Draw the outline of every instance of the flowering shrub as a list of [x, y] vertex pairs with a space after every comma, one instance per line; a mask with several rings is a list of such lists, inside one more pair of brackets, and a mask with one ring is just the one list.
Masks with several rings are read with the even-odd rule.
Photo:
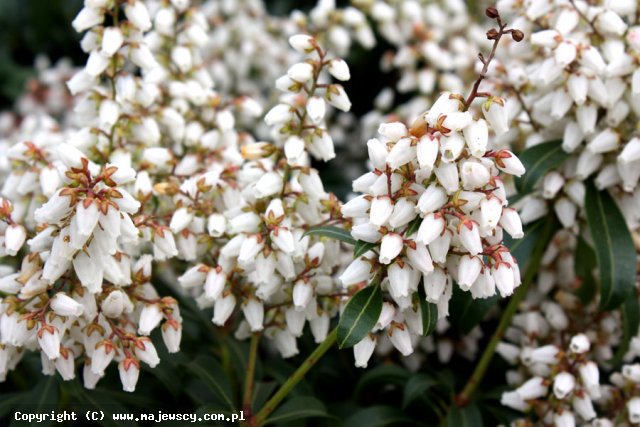
[[[239, 413], [245, 426], [256, 426], [317, 416], [317, 425], [399, 425], [634, 425], [640, 422], [640, 306], [637, 276], [640, 216], [640, 70], [640, 11], [635, 1], [501, 0], [480, 10], [476, 2], [354, 0], [346, 7], [322, 0], [309, 9], [278, 16], [261, 0], [86, 0], [70, 24], [79, 35], [84, 64], [38, 62], [37, 73], [12, 109], [0, 114], [0, 373], [8, 407], [25, 398], [56, 408], [109, 405], [108, 411], [147, 410], [177, 403], [182, 411]], [[141, 398], [160, 389], [158, 399]]]

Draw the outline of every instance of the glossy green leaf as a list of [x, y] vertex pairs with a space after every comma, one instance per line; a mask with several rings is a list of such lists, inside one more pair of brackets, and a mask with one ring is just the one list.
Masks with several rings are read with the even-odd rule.
[[186, 368], [201, 379], [221, 400], [231, 411], [236, 410], [233, 400], [231, 388], [228, 378], [220, 365], [214, 358], [206, 356], [200, 356], [186, 366]]
[[356, 241], [347, 230], [338, 227], [332, 226], [320, 226], [316, 227], [313, 227], [306, 231], [302, 236], [315, 236], [326, 237], [332, 239], [341, 241], [351, 245], [355, 245]]
[[521, 194], [528, 194], [533, 190], [537, 182], [549, 171], [556, 168], [560, 165], [568, 158], [568, 154], [562, 148], [562, 140], [555, 140], [535, 145], [535, 146], [526, 149], [517, 155], [525, 167], [526, 171], [524, 175], [515, 181], [517, 190]]
[[482, 416], [479, 409], [476, 405], [470, 405], [460, 408], [454, 405], [447, 418], [447, 426], [452, 427], [482, 427], [483, 425]]
[[586, 304], [593, 300], [597, 292], [597, 284], [595, 280], [594, 271], [597, 264], [596, 256], [594, 250], [586, 243], [582, 237], [578, 237], [575, 253], [575, 273], [580, 282], [580, 285], [575, 294], [579, 297], [583, 304]]
[[637, 297], [633, 296], [628, 298], [621, 307], [623, 327], [623, 333], [622, 340], [612, 359], [608, 362], [613, 366], [616, 366], [620, 364], [624, 356], [628, 352], [630, 341], [637, 333], [640, 323], [640, 305]]
[[354, 256], [353, 254], [354, 259], [361, 257], [363, 255], [370, 250], [378, 246], [376, 243], [371, 243], [358, 240], [355, 244], [354, 249]]
[[403, 395], [402, 407], [405, 408], [409, 406], [413, 402], [425, 395], [425, 394], [429, 389], [437, 384], [437, 380], [427, 374], [419, 373], [420, 374], [412, 375], [406, 383], [404, 388]]
[[635, 288], [636, 268], [636, 253], [631, 236], [623, 216], [614, 200], [607, 191], [598, 191], [590, 181], [587, 186], [585, 206], [590, 233], [593, 240], [599, 274], [600, 306], [601, 310], [611, 310], [621, 305]]
[[419, 287], [418, 292], [419, 304], [421, 313], [422, 327], [422, 332], [423, 336], [427, 336], [431, 334], [435, 329], [437, 323], [438, 317], [438, 312], [437, 305], [426, 301], [426, 295], [422, 283]]
[[281, 422], [287, 422], [314, 417], [328, 417], [329, 415], [326, 410], [325, 405], [319, 400], [310, 396], [298, 396], [290, 399], [279, 408], [266, 420], [265, 425]]
[[383, 301], [379, 284], [375, 283], [365, 287], [355, 294], [347, 304], [340, 318], [337, 331], [337, 341], [340, 348], [346, 348], [351, 347], [363, 339], [371, 330], [375, 325], [381, 313]]
[[344, 425], [351, 427], [376, 427], [395, 426], [412, 424], [412, 421], [405, 416], [398, 408], [391, 406], [373, 406], [357, 411], [345, 421]]

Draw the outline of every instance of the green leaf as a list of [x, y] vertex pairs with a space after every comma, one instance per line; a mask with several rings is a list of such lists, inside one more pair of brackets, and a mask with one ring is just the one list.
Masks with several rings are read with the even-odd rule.
[[583, 304], [588, 304], [595, 296], [597, 292], [597, 284], [594, 277], [593, 270], [597, 264], [596, 256], [594, 251], [584, 240], [581, 236], [578, 236], [577, 244], [575, 252], [575, 259], [580, 261], [575, 262], [575, 272], [580, 281], [580, 286], [576, 291], [576, 295], [579, 297]]
[[556, 168], [560, 165], [568, 158], [568, 154], [562, 148], [562, 140], [555, 140], [535, 145], [535, 146], [526, 149], [518, 155], [526, 170], [525, 174], [521, 178], [516, 178], [515, 183], [519, 194], [528, 194], [533, 190], [537, 182], [549, 171]]
[[418, 295], [420, 307], [422, 323], [422, 332], [423, 336], [427, 336], [431, 334], [435, 329], [437, 322], [438, 318], [438, 314], [437, 305], [426, 301], [426, 294], [424, 288], [421, 283], [418, 290]]
[[382, 309], [383, 300], [381, 291], [378, 283], [374, 283], [362, 289], [356, 294], [351, 299], [347, 304], [340, 318], [337, 331], [337, 341], [340, 348], [346, 348], [351, 347], [363, 339], [371, 330], [377, 322]]
[[450, 412], [447, 418], [447, 426], [454, 427], [483, 427], [482, 415], [476, 405], [469, 405], [462, 408], [455, 406], [453, 408]]
[[638, 328], [640, 325], [640, 305], [637, 297], [629, 297], [621, 307], [623, 326], [623, 335], [622, 340], [612, 359], [608, 362], [614, 367], [620, 364], [629, 347], [630, 340], [637, 334]]
[[358, 240], [355, 244], [354, 249], [354, 256], [353, 254], [354, 259], [356, 259], [360, 257], [370, 250], [378, 246], [376, 243], [371, 243], [363, 241]]
[[485, 316], [488, 311], [496, 304], [499, 299], [498, 295], [483, 299], [474, 299], [469, 291], [464, 291], [458, 286], [454, 284], [452, 296], [450, 303], [450, 313], [449, 320], [457, 330], [464, 334], [469, 333]]
[[382, 389], [382, 386], [396, 385], [397, 386], [403, 385], [411, 375], [407, 369], [397, 365], [390, 364], [388, 365], [381, 365], [365, 372], [358, 382], [355, 388], [355, 396], [359, 396], [365, 390], [377, 390]]
[[585, 206], [589, 228], [594, 244], [599, 273], [600, 307], [603, 311], [614, 309], [622, 304], [635, 287], [636, 267], [636, 251], [624, 218], [614, 200], [607, 191], [598, 191], [590, 181], [587, 186]]
[[409, 223], [409, 225], [405, 233], [405, 236], [409, 237], [418, 231], [422, 221], [422, 217], [417, 217]]
[[405, 385], [403, 395], [402, 408], [405, 409], [413, 402], [424, 395], [430, 388], [437, 384], [437, 381], [429, 375], [423, 373], [419, 373], [410, 377]]
[[326, 237], [332, 239], [339, 240], [346, 243], [351, 245], [355, 245], [356, 241], [347, 230], [338, 227], [332, 226], [319, 226], [317, 227], [313, 227], [306, 231], [303, 235], [303, 237], [308, 236], [315, 236]]
[[265, 425], [280, 422], [286, 422], [313, 417], [329, 417], [324, 404], [319, 400], [310, 396], [298, 396], [290, 399], [279, 408], [265, 421]]
[[221, 400], [231, 411], [237, 410], [234, 404], [231, 390], [231, 386], [228, 379], [219, 363], [214, 358], [207, 356], [199, 356], [193, 361], [186, 365], [186, 368], [201, 379]]
[[375, 427], [396, 426], [404, 424], [412, 424], [412, 421], [405, 416], [398, 408], [390, 406], [381, 406], [374, 406], [359, 410], [346, 420], [344, 425], [350, 427]]

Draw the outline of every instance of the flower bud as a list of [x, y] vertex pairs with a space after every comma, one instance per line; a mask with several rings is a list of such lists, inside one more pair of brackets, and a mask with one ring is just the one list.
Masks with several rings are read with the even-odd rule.
[[62, 292], [58, 292], [51, 300], [50, 304], [51, 308], [57, 315], [62, 316], [70, 316], [77, 317], [83, 314], [84, 308], [82, 305]]

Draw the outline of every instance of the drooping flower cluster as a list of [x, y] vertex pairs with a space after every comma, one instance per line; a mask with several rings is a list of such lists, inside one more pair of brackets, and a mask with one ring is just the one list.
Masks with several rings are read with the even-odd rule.
[[[8, 151], [13, 166], [3, 188], [3, 232], [6, 254], [16, 256], [28, 238], [19, 270], [2, 278], [3, 298], [0, 337], [6, 356], [3, 360], [2, 373], [14, 367], [26, 349], [41, 351], [44, 374], [51, 374], [57, 370], [66, 381], [75, 377], [75, 359], [85, 360], [83, 375], [86, 388], [93, 388], [111, 361], [117, 361], [124, 390], [134, 391], [142, 361], [153, 368], [159, 361], [154, 345], [147, 335], [162, 322], [163, 341], [171, 353], [179, 350], [181, 330], [181, 318], [175, 299], [160, 297], [150, 282], [153, 258], [137, 248], [148, 238], [139, 230], [137, 214], [142, 203], [129, 191], [140, 182], [133, 167], [132, 153], [123, 151], [134, 141], [148, 142], [132, 137], [141, 121], [137, 113], [152, 104], [159, 93], [146, 78], [159, 66], [144, 38], [144, 33], [152, 27], [145, 3], [134, 1], [122, 5], [88, 1], [72, 24], [79, 31], [89, 30], [83, 38], [82, 47], [89, 55], [86, 66], [67, 83], [76, 100], [74, 128], [67, 128], [64, 135], [52, 133], [25, 135], [28, 140], [14, 144]], [[143, 69], [144, 78], [131, 75], [126, 71], [129, 59]], [[23, 119], [47, 123], [47, 116], [38, 113]], [[153, 125], [136, 135], [153, 136]], [[114, 23], [110, 26], [102, 26], [106, 16]]]
[[525, 3], [506, 0], [498, 2], [498, 8], [528, 35], [522, 43], [509, 45], [503, 52], [502, 65], [495, 68], [496, 85], [508, 88], [511, 94], [510, 104], [515, 125], [505, 139], [514, 143], [525, 140], [526, 148], [544, 141], [561, 140], [563, 150], [572, 155], [557, 169], [550, 172], [540, 184], [541, 190], [523, 202], [523, 219], [527, 222], [545, 215], [548, 201], [564, 227], [573, 228], [582, 209], [584, 196], [583, 181], [593, 177], [597, 189], [609, 189], [613, 191], [631, 228], [637, 228], [639, 216], [637, 183], [640, 176], [640, 146], [636, 126], [640, 109], [640, 74], [634, 61], [639, 52], [637, 11], [638, 5], [633, 1], [563, 2], [534, 1]]
[[[462, 290], [471, 292], [474, 298], [488, 298], [498, 292], [503, 296], [511, 295], [520, 282], [519, 266], [502, 242], [504, 229], [514, 238], [522, 238], [522, 229], [518, 213], [509, 207], [500, 173], [519, 176], [525, 171], [517, 156], [507, 150], [492, 151], [488, 132], [504, 132], [505, 117], [495, 111], [501, 107], [492, 97], [486, 102], [493, 103], [485, 118], [475, 118], [460, 95], [444, 92], [427, 113], [410, 129], [398, 122], [380, 125], [380, 139], [370, 139], [367, 144], [373, 170], [354, 181], [353, 190], [364, 193], [343, 205], [342, 214], [354, 220], [351, 233], [354, 239], [372, 244], [370, 251], [350, 264], [340, 277], [343, 287], [359, 286], [373, 280], [388, 292], [389, 299], [385, 304], [376, 330], [387, 330], [393, 344], [405, 355], [413, 351], [409, 331], [420, 335], [420, 311], [414, 306], [421, 282], [428, 302], [437, 304], [439, 318], [447, 317], [454, 279]], [[364, 339], [373, 344], [374, 337]]]
[[589, 359], [590, 342], [586, 335], [579, 334], [572, 337], [567, 349], [552, 345], [530, 348], [519, 352], [514, 348], [503, 346], [500, 353], [513, 363], [521, 363], [525, 368], [524, 378], [514, 375], [510, 382], [520, 384], [515, 390], [503, 393], [501, 400], [503, 404], [519, 411], [532, 412], [541, 424], [550, 424], [560, 426], [569, 426], [592, 421], [596, 416], [593, 401], [601, 398], [600, 373], [597, 364]]
[[[187, 270], [178, 280], [183, 287], [202, 289], [198, 300], [203, 307], [214, 306], [213, 323], [223, 326], [238, 307], [244, 316], [236, 334], [239, 339], [264, 329], [264, 335], [271, 338], [284, 358], [298, 353], [296, 341], [308, 320], [316, 342], [322, 342], [328, 333], [330, 318], [337, 314], [339, 296], [335, 291], [333, 272], [340, 261], [339, 242], [303, 235], [310, 226], [340, 222], [339, 202], [334, 196], [325, 192], [317, 171], [310, 167], [310, 155], [320, 160], [329, 160], [334, 156], [333, 143], [324, 126], [327, 103], [348, 111], [350, 103], [341, 85], [322, 82], [326, 73], [340, 80], [349, 79], [349, 67], [339, 58], [330, 58], [313, 37], [303, 34], [291, 36], [290, 43], [295, 49], [307, 56], [305, 61], [294, 64], [275, 84], [284, 92], [279, 103], [266, 114], [265, 122], [272, 127], [275, 143], [250, 142], [239, 147], [245, 162], [229, 174], [234, 180], [234, 188], [225, 189], [220, 202], [213, 205], [215, 213], [209, 215], [207, 221], [208, 232], [215, 238], [208, 249], [215, 263], [200, 263]], [[189, 212], [178, 209], [171, 221], [177, 226], [191, 220]], [[208, 197], [209, 187], [200, 189], [203, 197]]]

